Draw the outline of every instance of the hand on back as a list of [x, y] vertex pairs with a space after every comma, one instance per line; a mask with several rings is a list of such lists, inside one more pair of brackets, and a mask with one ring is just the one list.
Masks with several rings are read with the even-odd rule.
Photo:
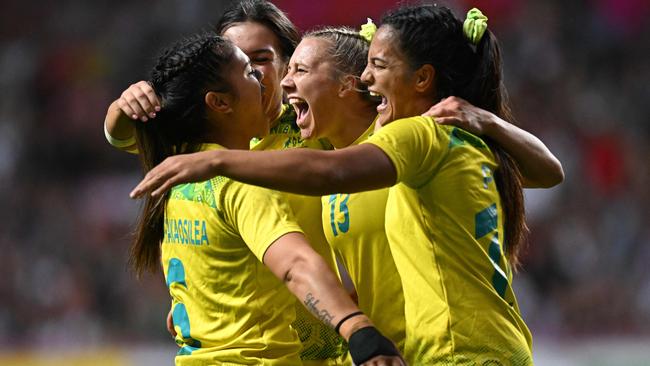
[[423, 116], [427, 116], [434, 117], [436, 122], [443, 125], [452, 125], [460, 128], [478, 136], [485, 134], [491, 123], [494, 121], [495, 115], [483, 109], [476, 107], [460, 97], [451, 96], [442, 100], [430, 108]]

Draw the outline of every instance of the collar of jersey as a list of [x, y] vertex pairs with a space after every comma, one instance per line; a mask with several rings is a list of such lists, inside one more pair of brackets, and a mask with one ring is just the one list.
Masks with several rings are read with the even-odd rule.
[[200, 151], [223, 150], [227, 148], [215, 143], [202, 143], [200, 149]]

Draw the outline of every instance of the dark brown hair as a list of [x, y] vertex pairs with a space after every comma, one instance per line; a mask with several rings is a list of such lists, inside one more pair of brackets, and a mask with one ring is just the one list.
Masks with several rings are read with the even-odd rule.
[[222, 35], [229, 28], [235, 24], [248, 21], [258, 23], [265, 26], [274, 33], [280, 44], [283, 61], [288, 62], [296, 47], [300, 40], [300, 34], [295, 26], [288, 18], [285, 13], [270, 2], [263, 0], [246, 0], [239, 2], [233, 2], [230, 6], [224, 13], [216, 25], [216, 32]]

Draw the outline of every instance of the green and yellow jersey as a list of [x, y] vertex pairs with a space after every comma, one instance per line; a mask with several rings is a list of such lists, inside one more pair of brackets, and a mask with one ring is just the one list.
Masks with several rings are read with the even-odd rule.
[[[303, 346], [301, 357], [305, 365], [351, 365], [347, 353], [347, 346], [344, 340], [330, 327], [326, 325], [312, 315], [301, 303], [296, 301], [296, 319], [293, 325], [297, 331]], [[313, 249], [321, 255], [329, 265], [332, 270], [338, 273], [334, 255], [325, 237], [320, 220], [321, 210], [321, 205], [319, 197], [306, 196], [287, 193], [281, 193], [288, 202], [298, 223], [302, 229]], [[325, 140], [305, 140], [301, 138], [299, 129], [295, 123], [296, 118], [295, 111], [289, 105], [283, 105], [281, 114], [267, 136], [262, 139], [252, 139], [251, 150], [276, 150], [292, 148], [310, 148], [322, 150], [332, 149], [331, 145]]]
[[[204, 182], [178, 185], [171, 190], [165, 213], [161, 257], [165, 278], [172, 300], [172, 312], [177, 344], [181, 347], [176, 358], [176, 365], [288, 365], [301, 364], [299, 356], [301, 346], [297, 333], [290, 325], [295, 319], [295, 299], [285, 286], [262, 262], [265, 252], [275, 240], [288, 233], [301, 231], [283, 197], [274, 191], [244, 184], [222, 177], [216, 177]], [[220, 149], [220, 145], [204, 144], [203, 150]]]
[[[384, 226], [386, 206], [389, 188], [350, 194], [336, 194], [322, 197], [322, 222], [327, 240], [347, 270], [356, 289], [359, 307], [372, 321], [377, 328], [397, 345], [400, 351], [404, 350], [405, 329], [404, 310], [404, 300], [401, 282], [390, 249]], [[374, 123], [351, 145], [356, 145], [368, 139], [374, 131]]]
[[439, 125], [428, 117], [413, 117], [392, 122], [373, 135], [367, 142], [376, 145], [390, 158], [397, 172], [397, 184], [390, 188], [386, 211], [386, 229], [391, 249], [402, 281], [405, 299], [406, 331], [405, 356], [412, 365], [532, 365], [532, 337], [522, 318], [511, 286], [512, 274], [503, 250], [503, 212], [493, 173], [498, 168], [494, 155], [480, 138], [455, 127]]

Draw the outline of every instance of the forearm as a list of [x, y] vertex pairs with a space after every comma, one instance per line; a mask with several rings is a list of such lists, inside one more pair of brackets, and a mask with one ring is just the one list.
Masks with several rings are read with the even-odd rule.
[[220, 175], [224, 175], [243, 182], [278, 190], [301, 194], [318, 196], [336, 193], [349, 193], [386, 187], [395, 183], [395, 171], [387, 157], [374, 146], [366, 146], [334, 151], [324, 151], [308, 149], [293, 149], [278, 151], [266, 151], [262, 152], [230, 150], [217, 152], [219, 158], [215, 159], [216, 169]]
[[562, 182], [564, 178], [564, 173], [560, 162], [545, 145], [542, 141], [532, 134], [494, 116], [493, 120], [486, 128], [485, 134], [491, 138], [513, 157], [520, 169], [523, 179], [523, 184], [525, 188], [546, 188], [554, 186]]
[[398, 364], [402, 364], [397, 350], [392, 342], [382, 335], [373, 326], [367, 316], [360, 312], [357, 306], [348, 295], [335, 275], [325, 262], [306, 241], [302, 233], [292, 232], [284, 235], [276, 240], [266, 251], [263, 257], [264, 264], [279, 278], [284, 281], [289, 290], [301, 301], [303, 305], [319, 319], [330, 326], [335, 328], [349, 344], [351, 357], [356, 364], [363, 364], [367, 361], [380, 356], [387, 356]]
[[361, 145], [334, 151], [323, 151], [307, 149], [291, 149], [275, 151], [218, 150], [169, 157], [146, 174], [144, 178], [129, 195], [133, 198], [137, 198], [149, 192], [154, 196], [160, 195], [179, 184], [191, 182], [200, 182], [215, 176], [225, 176], [246, 183], [293, 193], [318, 196], [336, 193], [350, 193], [387, 187], [395, 184], [397, 173], [392, 163], [386, 154], [376, 146], [369, 144]]
[[[348, 295], [332, 271], [321, 257], [316, 255], [312, 258], [300, 260], [295, 263], [285, 277], [285, 283], [290, 290], [315, 317], [334, 328], [345, 316], [359, 311], [357, 306]], [[372, 325], [366, 315], [360, 315], [348, 319], [341, 324], [339, 332], [347, 341], [352, 333], [362, 327]]]

